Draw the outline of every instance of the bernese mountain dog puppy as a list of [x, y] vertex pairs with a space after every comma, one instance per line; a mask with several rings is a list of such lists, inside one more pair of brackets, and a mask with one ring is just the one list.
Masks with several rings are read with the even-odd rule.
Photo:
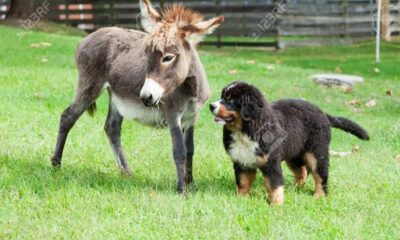
[[223, 132], [223, 142], [225, 150], [232, 158], [238, 194], [247, 195], [255, 178], [257, 169], [261, 170], [265, 178], [264, 184], [269, 196], [269, 202], [274, 205], [281, 205], [284, 201], [284, 179], [282, 173], [281, 163], [283, 159], [293, 173], [298, 186], [305, 185], [308, 173], [312, 174], [315, 184], [314, 196], [318, 198], [326, 195], [328, 191], [329, 146], [331, 138], [331, 127], [338, 128], [354, 135], [363, 140], [369, 140], [368, 133], [361, 127], [355, 123], [345, 118], [332, 116], [323, 112], [316, 106], [305, 101], [288, 99], [276, 101], [271, 104], [267, 102], [262, 93], [255, 87], [244, 82], [236, 81], [223, 88], [220, 101], [210, 104], [210, 110], [215, 117], [215, 121], [224, 125]]

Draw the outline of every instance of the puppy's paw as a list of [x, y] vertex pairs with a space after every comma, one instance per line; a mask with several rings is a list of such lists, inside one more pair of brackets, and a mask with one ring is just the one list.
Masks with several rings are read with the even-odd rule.
[[240, 197], [247, 197], [249, 194], [249, 189], [243, 188], [237, 188], [236, 193], [237, 196]]
[[313, 195], [313, 197], [317, 199], [325, 197], [327, 195], [322, 191], [316, 191]]

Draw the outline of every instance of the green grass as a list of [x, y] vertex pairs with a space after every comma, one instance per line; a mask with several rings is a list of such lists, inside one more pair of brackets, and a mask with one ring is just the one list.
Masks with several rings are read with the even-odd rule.
[[[231, 163], [223, 148], [221, 126], [214, 123], [208, 109], [203, 109], [196, 129], [194, 175], [200, 190], [185, 200], [175, 193], [175, 169], [172, 158], [170, 138], [167, 130], [152, 129], [135, 122], [124, 122], [122, 138], [127, 157], [135, 175], [131, 179], [120, 174], [103, 130], [107, 106], [106, 93], [98, 101], [99, 110], [93, 119], [86, 114], [79, 120], [71, 132], [65, 149], [62, 169], [56, 170], [50, 166], [50, 158], [55, 141], [60, 114], [73, 98], [77, 75], [73, 54], [80, 37], [34, 33], [25, 35], [21, 38], [16, 35], [22, 31], [0, 26], [0, 239], [199, 239], [243, 239], [400, 239], [400, 161], [394, 158], [400, 154], [400, 44], [383, 43], [381, 65], [374, 64], [373, 43], [348, 46], [292, 49], [276, 52], [259, 49], [247, 49], [200, 47], [200, 54], [206, 69], [213, 94], [210, 101], [217, 99], [221, 88], [232, 80], [241, 79], [257, 85], [270, 100], [282, 98], [302, 98], [318, 105], [329, 114], [349, 117], [368, 129], [372, 139], [367, 143], [337, 130], [333, 131], [332, 150], [347, 152], [357, 145], [361, 150], [346, 157], [331, 156], [330, 177], [330, 195], [324, 199], [316, 200], [312, 198], [313, 182], [310, 177], [305, 187], [298, 190], [293, 186], [293, 177], [284, 166], [286, 200], [283, 207], [270, 207], [267, 203], [260, 173], [248, 198], [235, 197], [235, 187]], [[343, 73], [362, 75], [366, 81], [347, 94], [337, 88], [326, 88], [315, 85], [308, 77], [313, 73], [332, 72], [339, 67]], [[354, 114], [354, 108], [345, 104], [354, 99], [360, 99], [360, 112]], [[53, 46], [42, 48], [30, 48], [31, 43], [48, 42]], [[377, 106], [370, 108], [365, 107], [365, 102], [376, 98]], [[394, 97], [386, 96], [385, 91], [393, 89]], [[267, 70], [266, 64], [274, 64], [274, 71]], [[230, 75], [228, 70], [237, 70], [237, 75]]]

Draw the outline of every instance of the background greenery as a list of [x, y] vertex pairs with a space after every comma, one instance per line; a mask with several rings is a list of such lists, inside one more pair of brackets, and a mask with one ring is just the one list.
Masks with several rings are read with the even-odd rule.
[[[206, 69], [213, 92], [210, 102], [218, 98], [220, 89], [232, 80], [241, 79], [254, 84], [261, 89], [269, 100], [284, 98], [302, 98], [318, 105], [329, 114], [350, 117], [370, 131], [371, 141], [365, 142], [334, 129], [331, 149], [337, 152], [351, 152], [353, 147], [358, 146], [360, 150], [345, 157], [332, 156], [330, 171], [330, 195], [324, 199], [316, 200], [312, 198], [313, 182], [311, 176], [304, 188], [297, 190], [293, 185], [293, 178], [285, 166], [285, 206], [271, 208], [267, 203], [260, 173], [248, 198], [235, 197], [235, 187], [231, 162], [223, 150], [221, 126], [214, 123], [207, 107], [203, 110], [196, 129], [194, 175], [200, 190], [195, 193], [191, 192], [187, 201], [175, 194], [175, 168], [172, 160], [170, 137], [167, 130], [150, 129], [135, 122], [123, 122], [123, 144], [134, 175], [131, 179], [120, 174], [103, 130], [108, 99], [105, 93], [98, 101], [99, 111], [92, 120], [86, 113], [71, 131], [65, 150], [62, 169], [54, 170], [49, 163], [55, 141], [60, 113], [67, 107], [74, 95], [77, 73], [74, 63], [74, 52], [80, 37], [36, 33], [20, 34], [24, 31], [0, 26], [0, 239], [144, 239], [210, 238], [303, 239], [400, 239], [400, 158], [400, 121], [400, 47], [398, 43], [383, 43], [382, 64], [374, 65], [373, 42], [360, 45], [310, 48], [296, 48], [278, 52], [256, 49], [200, 47], [200, 54]], [[334, 71], [364, 76], [366, 82], [347, 94], [340, 88], [327, 88], [316, 85], [308, 78], [312, 74]], [[349, 102], [356, 99], [361, 104], [357, 107], [349, 106]], [[365, 103], [376, 99], [376, 106], [368, 108]], [[387, 96], [385, 92], [391, 89], [395, 96]], [[48, 44], [30, 45], [43, 42]]]

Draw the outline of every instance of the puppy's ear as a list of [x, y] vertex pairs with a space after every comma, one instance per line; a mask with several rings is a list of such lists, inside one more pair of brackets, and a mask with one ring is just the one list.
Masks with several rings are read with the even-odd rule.
[[262, 106], [259, 105], [255, 99], [253, 99], [248, 95], [243, 95], [239, 102], [241, 106], [240, 112], [243, 119], [243, 120], [248, 121], [249, 121], [252, 119], [257, 119], [260, 115], [262, 111]]
[[243, 120], [248, 121], [250, 121], [251, 118], [250, 113], [248, 110], [248, 109], [242, 107], [241, 111], [241, 115], [243, 119]]

